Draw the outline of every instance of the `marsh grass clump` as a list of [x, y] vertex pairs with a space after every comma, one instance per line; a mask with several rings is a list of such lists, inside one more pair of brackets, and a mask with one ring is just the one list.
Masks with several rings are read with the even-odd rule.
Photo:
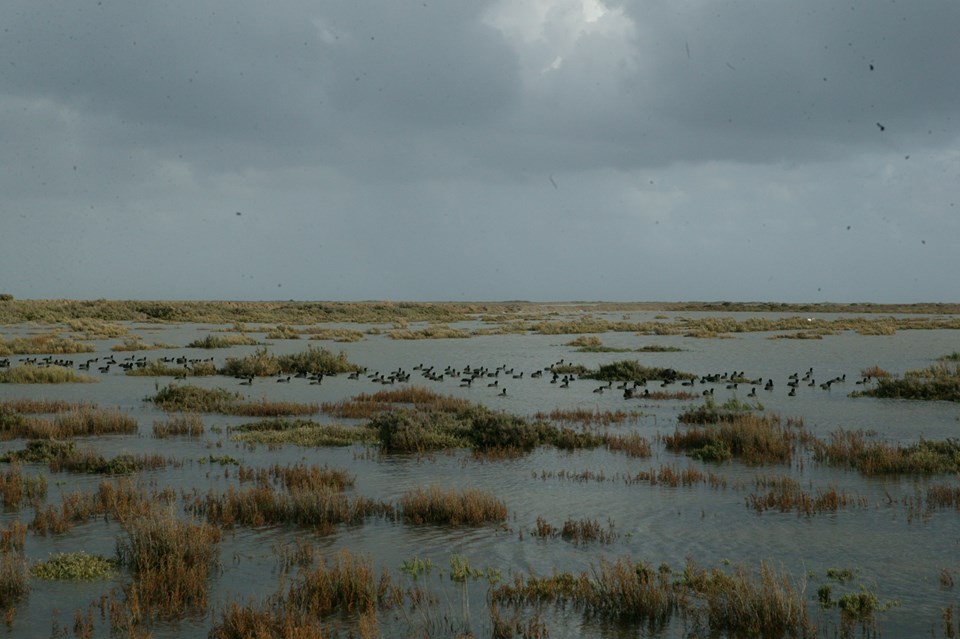
[[265, 337], [268, 339], [292, 339], [290, 340], [300, 339], [299, 331], [295, 328], [288, 325], [281, 324], [274, 327], [261, 327], [261, 330], [266, 333]]
[[94, 378], [79, 374], [72, 369], [57, 365], [39, 366], [32, 364], [26, 364], [6, 369], [0, 370], [0, 383], [23, 384], [49, 384], [72, 383], [92, 383], [98, 381]]
[[436, 450], [465, 447], [469, 446], [469, 425], [446, 411], [401, 409], [376, 415], [370, 422], [370, 427], [377, 432], [381, 446], [385, 452], [396, 453], [414, 452], [419, 453]]
[[605, 528], [596, 520], [587, 518], [575, 519], [569, 518], [558, 528], [553, 526], [541, 517], [537, 517], [536, 528], [532, 532], [533, 536], [544, 538], [554, 538], [558, 537], [564, 540], [578, 545], [593, 542], [608, 544], [613, 542], [617, 537], [611, 520]]
[[0, 337], [0, 356], [26, 354], [71, 354], [92, 352], [96, 349], [92, 345], [63, 337], [55, 333], [25, 337], [18, 337], [11, 340], [6, 340]]
[[250, 417], [274, 417], [294, 415], [307, 415], [319, 413], [319, 406], [314, 403], [306, 403], [279, 401], [271, 401], [263, 399], [252, 401], [238, 402], [229, 407], [226, 414]]
[[767, 562], [760, 562], [758, 574], [754, 575], [742, 567], [735, 567], [729, 572], [714, 568], [707, 571], [688, 561], [682, 577], [684, 584], [694, 596], [693, 602], [684, 602], [685, 611], [696, 625], [703, 625], [712, 632], [725, 632], [737, 636], [782, 636], [788, 634], [807, 636], [815, 631], [808, 614], [804, 592], [805, 584], [796, 582], [784, 571], [777, 572]]
[[187, 344], [187, 348], [217, 349], [222, 348], [229, 348], [240, 345], [257, 345], [258, 343], [254, 338], [244, 335], [219, 335], [209, 334], [204, 337], [193, 341]]
[[336, 354], [324, 348], [317, 348], [309, 344], [307, 350], [299, 353], [287, 354], [278, 357], [278, 363], [281, 371], [286, 373], [313, 374], [322, 374], [327, 375], [359, 371], [360, 367], [350, 362], [345, 352], [341, 351]]
[[364, 336], [363, 332], [358, 330], [346, 328], [336, 328], [310, 327], [303, 330], [304, 333], [310, 335], [310, 340], [322, 340], [340, 342], [356, 342], [362, 340]]
[[151, 350], [177, 348], [173, 345], [156, 342], [149, 344], [138, 337], [131, 337], [125, 339], [120, 343], [111, 346], [111, 351], [120, 352], [125, 352]]
[[478, 526], [488, 523], [496, 523], [505, 520], [507, 516], [507, 509], [505, 504], [491, 493], [477, 489], [446, 490], [433, 486], [428, 489], [417, 488], [402, 495], [399, 501], [399, 509], [404, 521], [415, 525], [430, 524], [452, 526]]
[[835, 487], [827, 489], [817, 489], [815, 493], [805, 491], [797, 480], [786, 476], [771, 478], [757, 478], [755, 483], [759, 488], [766, 489], [765, 493], [751, 493], [746, 499], [747, 506], [759, 513], [769, 510], [776, 510], [780, 512], [794, 512], [808, 516], [825, 512], [835, 512], [852, 506], [867, 507], [866, 497], [852, 495]]
[[368, 419], [379, 413], [389, 411], [401, 405], [410, 405], [422, 409], [433, 409], [444, 412], [456, 412], [467, 408], [471, 405], [469, 401], [461, 398], [440, 394], [423, 387], [415, 386], [407, 386], [392, 390], [383, 390], [370, 394], [362, 393], [350, 399], [338, 402], [327, 402], [320, 405], [323, 412], [340, 418], [361, 418]]
[[227, 606], [208, 635], [213, 639], [236, 639], [286, 637], [301, 639], [321, 639], [331, 634], [338, 636], [340, 623], [334, 624], [330, 630], [324, 620], [335, 615], [340, 620], [350, 618], [356, 625], [356, 631], [360, 637], [380, 637], [376, 615], [378, 610], [389, 609], [403, 602], [405, 594], [385, 570], [378, 575], [369, 559], [343, 550], [332, 560], [326, 559], [314, 568], [303, 568], [289, 587], [272, 596], [268, 604], [242, 606], [235, 602]]
[[322, 533], [330, 532], [334, 526], [341, 524], [360, 524], [366, 517], [390, 514], [392, 510], [389, 505], [360, 496], [348, 496], [334, 486], [295, 487], [290, 490], [276, 488], [270, 484], [259, 482], [255, 486], [239, 490], [231, 488], [221, 495], [211, 492], [202, 496], [196, 493], [188, 505], [188, 509], [197, 516], [205, 517], [209, 523], [229, 528], [235, 526], [293, 525], [314, 527]]
[[674, 452], [684, 452], [703, 461], [723, 461], [730, 458], [737, 458], [749, 464], [789, 463], [798, 444], [802, 439], [802, 433], [781, 424], [779, 418], [773, 415], [763, 416], [744, 414], [731, 421], [682, 430], [678, 427], [673, 435], [660, 436], [667, 449]]
[[105, 339], [121, 337], [127, 335], [129, 331], [126, 325], [100, 319], [88, 317], [80, 317], [78, 318], [68, 319], [64, 323], [71, 331], [81, 334], [84, 339], [92, 340], [97, 339]]
[[92, 555], [81, 551], [72, 553], [58, 553], [45, 560], [34, 563], [30, 568], [30, 575], [35, 578], [45, 580], [93, 581], [110, 578], [117, 573], [117, 561], [98, 555]]
[[136, 419], [116, 409], [102, 409], [86, 406], [78, 406], [67, 412], [56, 413], [52, 419], [0, 415], [0, 439], [24, 438], [29, 439], [55, 439], [113, 434], [129, 434], [137, 432], [138, 426]]
[[126, 537], [117, 542], [117, 554], [120, 564], [128, 567], [134, 572], [134, 581], [128, 588], [128, 599], [135, 599], [152, 614], [162, 618], [179, 618], [188, 613], [206, 611], [210, 576], [218, 561], [221, 533], [216, 527], [203, 523], [180, 520], [168, 513], [155, 512], [147, 516], [128, 520], [124, 526]]
[[110, 458], [106, 458], [92, 448], [77, 449], [75, 442], [44, 439], [27, 441], [25, 449], [7, 452], [0, 457], [1, 462], [46, 463], [51, 472], [69, 472], [99, 474], [130, 474], [141, 470], [165, 468], [169, 464], [177, 464], [176, 460], [172, 461], [158, 454], [146, 453], [138, 455], [123, 454]]
[[199, 415], [193, 414], [186, 414], [177, 416], [161, 421], [154, 421], [152, 431], [155, 438], [162, 439], [175, 436], [199, 437], [204, 434], [204, 425], [202, 420]]
[[683, 372], [670, 368], [650, 367], [644, 366], [635, 360], [624, 360], [609, 364], [601, 365], [598, 369], [584, 373], [583, 377], [605, 381], [641, 381], [654, 379], [668, 381], [674, 381], [680, 379], [690, 380], [696, 378], [695, 374]]
[[925, 369], [914, 371], [908, 371], [902, 378], [890, 377], [877, 377], [875, 387], [861, 391], [859, 395], [882, 398], [921, 400], [927, 400], [960, 401], [960, 363], [953, 363], [946, 361], [941, 361]]
[[841, 428], [831, 434], [829, 441], [817, 440], [814, 444], [814, 456], [817, 461], [830, 465], [854, 468], [867, 475], [891, 474], [928, 474], [960, 472], [960, 439], [950, 438], [943, 440], [921, 440], [910, 445], [891, 444], [880, 441], [868, 441], [864, 430], [848, 431]]
[[243, 395], [220, 388], [209, 389], [187, 385], [181, 386], [172, 384], [160, 389], [155, 395], [145, 398], [166, 412], [217, 413], [232, 415], [267, 417], [274, 416], [312, 414], [319, 411], [319, 406], [313, 403], [307, 404], [291, 402], [274, 402], [263, 399], [256, 401], [244, 401]]
[[5, 471], [0, 472], [0, 502], [6, 508], [18, 508], [25, 502], [37, 507], [47, 497], [47, 481], [45, 476], [41, 475], [32, 476], [26, 475], [22, 472], [20, 465], [17, 461], [13, 461]]
[[421, 329], [415, 330], [404, 328], [396, 328], [387, 333], [389, 338], [397, 340], [447, 339], [465, 339], [471, 337], [471, 333], [465, 330], [452, 328], [445, 324], [432, 324], [429, 326]]
[[231, 428], [232, 439], [239, 442], [272, 445], [287, 443], [305, 447], [346, 446], [356, 443], [374, 443], [379, 441], [377, 430], [364, 426], [348, 426], [337, 424], [322, 424], [311, 420], [275, 418], [240, 425]]
[[71, 402], [63, 400], [46, 399], [18, 398], [0, 401], [0, 415], [9, 412], [28, 414], [60, 413], [78, 410], [87, 410], [96, 408], [96, 404], [87, 402]]
[[636, 433], [631, 433], [624, 435], [618, 435], [606, 434], [603, 438], [605, 444], [608, 450], [622, 452], [630, 457], [639, 458], [646, 458], [652, 456], [652, 449], [651, 442], [646, 438]]
[[220, 374], [243, 378], [271, 376], [279, 374], [281, 370], [279, 359], [265, 348], [257, 348], [254, 353], [240, 358], [228, 357], [221, 369]]
[[565, 344], [568, 346], [574, 347], [577, 352], [627, 352], [631, 350], [627, 348], [617, 348], [605, 346], [600, 338], [595, 335], [586, 336], [582, 335], [577, 338]]
[[678, 417], [678, 422], [689, 424], [714, 424], [722, 422], [733, 422], [746, 413], [763, 410], [763, 406], [759, 402], [752, 404], [732, 397], [719, 406], [713, 398], [708, 396], [702, 405], [690, 408], [681, 413]]
[[30, 588], [29, 584], [27, 563], [20, 552], [7, 552], [0, 555], [0, 607], [8, 609], [26, 596]]
[[549, 421], [565, 423], [575, 423], [585, 426], [605, 426], [618, 425], [639, 420], [644, 414], [636, 411], [601, 411], [597, 409], [590, 409], [576, 408], [574, 409], [555, 409], [549, 413], [539, 412], [534, 415], [534, 419], [538, 421]]
[[207, 361], [195, 362], [191, 364], [171, 365], [159, 360], [151, 360], [144, 365], [127, 370], [125, 375], [139, 377], [172, 377], [179, 378], [212, 376], [218, 373], [216, 366], [211, 362]]

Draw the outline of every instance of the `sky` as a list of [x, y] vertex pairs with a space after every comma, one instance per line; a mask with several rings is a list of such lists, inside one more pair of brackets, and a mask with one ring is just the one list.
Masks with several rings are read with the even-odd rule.
[[863, 302], [960, 302], [960, 37], [960, 4], [953, 0], [803, 0], [494, 0], [70, 0], [3, 0], [0, 13], [0, 291], [21, 298], [299, 300], [523, 300]]

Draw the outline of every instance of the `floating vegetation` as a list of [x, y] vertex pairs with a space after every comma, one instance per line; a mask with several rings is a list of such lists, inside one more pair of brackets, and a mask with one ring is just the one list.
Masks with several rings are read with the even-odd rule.
[[57, 365], [39, 366], [32, 364], [23, 365], [0, 370], [0, 383], [25, 384], [49, 384], [72, 383], [87, 383], [96, 382], [96, 379], [76, 373], [72, 369]]
[[81, 551], [70, 553], [58, 553], [45, 560], [34, 563], [30, 568], [30, 575], [35, 578], [45, 580], [89, 581], [107, 579], [117, 574], [117, 561], [98, 555], [91, 555]]
[[240, 345], [258, 345], [257, 340], [245, 335], [219, 335], [209, 334], [204, 337], [193, 341], [187, 344], [188, 348], [216, 349], [223, 348], [229, 348]]
[[491, 493], [479, 489], [445, 490], [432, 485], [429, 489], [416, 488], [403, 494], [399, 501], [399, 509], [404, 521], [415, 525], [428, 524], [455, 526], [478, 526], [488, 523], [497, 523], [507, 519], [507, 506]]
[[854, 394], [856, 396], [864, 396], [899, 399], [960, 401], [960, 363], [952, 363], [948, 359], [921, 370], [909, 371], [901, 378], [889, 376], [876, 376], [876, 386]]
[[831, 465], [853, 468], [866, 475], [892, 474], [928, 474], [960, 472], [960, 439], [952, 438], [944, 440], [923, 440], [909, 445], [891, 444], [880, 441], [868, 441], [864, 430], [850, 431], [841, 428], [834, 431], [827, 442], [818, 440], [813, 443], [815, 460]]
[[357, 443], [375, 443], [379, 441], [377, 430], [364, 426], [349, 426], [337, 424], [322, 424], [311, 420], [274, 418], [231, 427], [232, 439], [239, 442], [271, 445], [282, 444], [291, 444], [306, 447], [345, 446]]
[[155, 438], [162, 439], [175, 436], [198, 437], [204, 435], [204, 426], [203, 421], [197, 414], [187, 414], [185, 415], [180, 415], [161, 421], [153, 421], [152, 433]]
[[0, 356], [26, 354], [70, 354], [91, 352], [95, 350], [94, 346], [89, 344], [63, 337], [56, 333], [45, 334], [27, 337], [18, 337], [11, 340], [6, 340], [0, 337]]

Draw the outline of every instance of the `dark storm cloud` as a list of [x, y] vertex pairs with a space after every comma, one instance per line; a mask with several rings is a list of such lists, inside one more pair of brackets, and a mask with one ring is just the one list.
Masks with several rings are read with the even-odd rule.
[[953, 65], [960, 57], [960, 5], [941, 1], [923, 3], [607, 2], [596, 0], [507, 0], [484, 2], [156, 2], [12, 0], [0, 5], [0, 131], [0, 189], [0, 287], [21, 296], [397, 298], [600, 298], [937, 299], [960, 295], [957, 285], [942, 277], [953, 261], [943, 238], [958, 234], [960, 87]]

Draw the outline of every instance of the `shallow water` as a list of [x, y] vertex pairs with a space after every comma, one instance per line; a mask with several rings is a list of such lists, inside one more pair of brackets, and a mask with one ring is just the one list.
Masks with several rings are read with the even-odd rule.
[[[604, 450], [564, 452], [543, 448], [517, 460], [479, 461], [466, 452], [421, 457], [372, 455], [361, 446], [326, 449], [242, 447], [210, 429], [245, 421], [234, 417], [204, 416], [207, 433], [201, 440], [151, 438], [151, 424], [165, 416], [143, 400], [171, 380], [126, 376], [116, 367], [96, 384], [55, 385], [0, 385], [0, 398], [37, 397], [91, 401], [124, 409], [139, 420], [140, 436], [101, 437], [85, 442], [107, 453], [154, 451], [185, 460], [184, 467], [143, 474], [143, 480], [186, 490], [223, 490], [237, 481], [231, 468], [199, 462], [209, 455], [230, 455], [249, 467], [302, 462], [346, 468], [356, 475], [355, 493], [391, 502], [411, 488], [431, 485], [486, 488], [505, 501], [510, 512], [506, 528], [453, 529], [377, 520], [324, 535], [296, 528], [237, 529], [224, 536], [219, 573], [212, 578], [212, 612], [202, 618], [157, 626], [154, 637], [205, 635], [217, 616], [217, 607], [230, 600], [259, 600], [276, 592], [280, 579], [273, 546], [308, 537], [324, 557], [344, 548], [365, 553], [398, 576], [401, 562], [418, 555], [445, 569], [452, 553], [464, 554], [474, 566], [543, 574], [558, 570], [590, 570], [600, 559], [626, 557], [680, 569], [688, 557], [703, 566], [734, 564], [754, 569], [764, 560], [807, 582], [806, 595], [824, 630], [835, 627], [837, 614], [816, 611], [816, 592], [830, 567], [855, 570], [853, 582], [833, 585], [835, 593], [855, 591], [862, 585], [896, 606], [878, 615], [879, 628], [885, 636], [943, 636], [941, 610], [959, 602], [958, 590], [941, 587], [939, 575], [948, 568], [960, 582], [960, 513], [943, 509], [915, 519], [900, 502], [931, 481], [957, 486], [958, 478], [865, 478], [857, 473], [819, 466], [808, 458], [801, 466], [756, 468], [739, 464], [705, 465], [655, 446], [653, 459], [634, 459]], [[269, 348], [276, 353], [303, 351], [308, 343], [346, 352], [351, 362], [385, 373], [401, 368], [413, 373], [411, 383], [524, 416], [561, 407], [642, 411], [637, 422], [612, 428], [620, 432], [637, 431], [653, 441], [658, 433], [673, 433], [679, 411], [695, 402], [624, 400], [619, 391], [593, 393], [599, 383], [579, 379], [566, 389], [529, 375], [562, 359], [590, 367], [625, 359], [701, 374], [743, 371], [748, 378], [773, 378], [774, 391], [757, 390], [763, 409], [788, 418], [802, 418], [807, 429], [822, 438], [838, 428], [870, 430], [882, 439], [899, 443], [959, 436], [960, 408], [956, 403], [899, 401], [849, 397], [862, 368], [878, 365], [894, 373], [928, 366], [939, 356], [960, 349], [960, 330], [914, 331], [888, 336], [835, 335], [819, 340], [769, 339], [769, 333], [743, 333], [732, 339], [703, 339], [611, 333], [600, 336], [607, 347], [637, 348], [651, 344], [682, 347], [681, 353], [577, 353], [564, 344], [574, 336], [492, 335], [461, 339], [402, 341], [372, 334], [360, 342], [340, 344], [302, 340], [274, 340]], [[111, 581], [79, 584], [32, 581], [31, 594], [18, 607], [9, 636], [48, 635], [52, 617], [72, 626], [73, 613], [130, 578], [122, 574]], [[744, 505], [757, 475], [797, 477], [808, 489], [837, 487], [865, 498], [868, 505], [807, 517], [791, 513], [756, 513]], [[287, 385], [259, 379], [249, 388], [225, 377], [193, 378], [191, 384], [240, 390], [250, 397], [303, 402], [334, 401], [383, 388], [369, 380], [327, 376], [319, 387], [298, 379]], [[59, 536], [27, 535], [27, 559], [40, 560], [55, 552], [82, 550], [112, 556], [121, 530], [116, 524], [93, 520]], [[569, 518], [611, 522], [617, 535], [613, 543], [575, 545], [559, 539], [542, 540], [529, 535], [539, 515], [557, 527]], [[655, 486], [625, 483], [621, 478], [664, 464], [696, 467], [725, 477], [727, 488]], [[574, 611], [546, 608], [542, 611], [551, 637], [636, 636], [640, 629], [586, 620]], [[431, 383], [412, 370], [416, 366], [506, 366], [524, 374], [521, 380], [502, 374], [495, 389], [479, 383], [462, 389], [457, 378]], [[179, 325], [166, 327], [132, 327], [144, 340], [183, 345], [218, 326]], [[154, 359], [165, 355], [223, 359], [252, 352], [253, 346], [213, 350], [183, 348], [132, 353]], [[56, 503], [62, 491], [94, 488], [101, 477], [50, 474], [50, 502]], [[485, 602], [485, 581], [467, 586], [474, 628], [481, 637], [489, 633]], [[787, 376], [812, 369], [817, 382], [847, 375], [828, 391], [801, 385], [795, 398], [787, 395]], [[460, 616], [463, 593], [441, 578], [433, 578], [451, 617]], [[555, 476], [559, 472], [602, 472], [608, 480], [579, 482]], [[715, 390], [718, 404], [733, 396], [746, 401], [750, 386], [730, 390], [720, 383]], [[71, 356], [74, 361], [107, 356], [116, 340], [97, 340], [96, 353]], [[3, 512], [2, 523], [33, 518], [27, 510]], [[683, 637], [685, 630], [679, 621], [654, 635]], [[27, 327], [3, 327], [4, 337], [25, 332]], [[383, 626], [399, 633], [405, 624], [391, 624], [386, 612]], [[654, 314], [635, 313], [630, 321], [650, 321]], [[2, 443], [2, 451], [23, 446], [16, 441]], [[47, 472], [46, 467], [27, 467], [28, 473]]]

